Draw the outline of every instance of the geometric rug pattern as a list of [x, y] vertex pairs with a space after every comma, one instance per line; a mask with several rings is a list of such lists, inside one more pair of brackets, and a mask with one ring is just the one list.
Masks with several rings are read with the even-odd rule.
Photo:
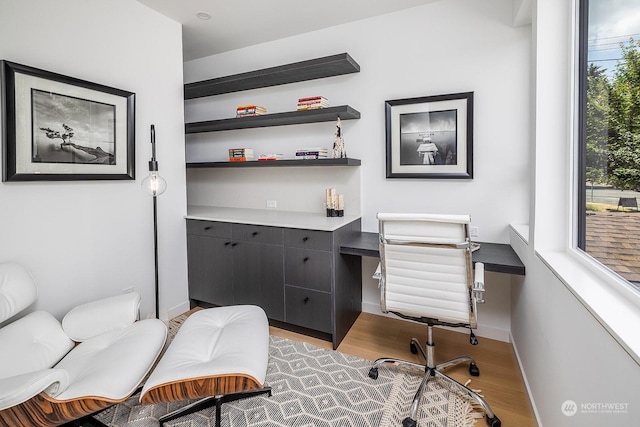
[[[362, 427], [401, 426], [402, 421], [408, 414], [413, 396], [419, 385], [422, 377], [420, 373], [395, 367], [380, 367], [378, 379], [373, 380], [367, 376], [372, 362], [360, 358], [279, 337], [270, 336], [269, 361], [265, 385], [272, 387], [272, 397], [263, 394], [242, 400], [222, 404], [221, 425], [225, 427], [325, 427]], [[473, 426], [476, 419], [472, 413], [472, 406], [466, 398], [434, 381], [430, 381], [419, 406], [418, 427], [464, 427]], [[94, 417], [111, 427], [157, 427], [159, 417], [191, 402], [182, 402], [142, 406], [138, 404], [138, 396], [134, 395], [126, 401], [103, 411]], [[166, 427], [213, 427], [215, 423], [215, 408], [210, 408], [166, 423]]]

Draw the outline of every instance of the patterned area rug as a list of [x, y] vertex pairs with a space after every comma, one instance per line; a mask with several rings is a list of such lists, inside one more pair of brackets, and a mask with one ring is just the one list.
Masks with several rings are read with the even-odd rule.
[[[279, 337], [270, 336], [270, 356], [265, 385], [272, 387], [272, 396], [262, 395], [222, 405], [222, 427], [264, 426], [357, 427], [399, 426], [408, 414], [412, 398], [421, 380], [421, 376], [409, 371], [401, 371], [395, 367], [380, 367], [378, 380], [369, 379], [368, 372], [372, 362], [360, 358]], [[430, 381], [419, 408], [418, 427], [472, 427], [476, 419], [472, 411], [472, 406], [465, 397], [451, 391], [436, 381]], [[188, 403], [183, 402], [142, 406], [138, 404], [138, 395], [122, 403], [107, 409], [95, 417], [111, 427], [157, 427], [159, 417]], [[215, 425], [215, 408], [210, 408], [167, 423], [166, 427], [207, 427]], [[170, 329], [170, 335], [174, 335], [179, 326]]]

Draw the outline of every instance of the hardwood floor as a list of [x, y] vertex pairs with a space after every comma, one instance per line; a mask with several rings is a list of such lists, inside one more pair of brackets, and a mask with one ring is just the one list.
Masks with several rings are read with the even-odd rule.
[[[435, 355], [436, 363], [462, 355], [472, 356], [476, 361], [481, 373], [479, 377], [469, 377], [468, 365], [449, 369], [446, 373], [458, 381], [464, 383], [471, 378], [470, 389], [479, 389], [497, 416], [501, 419], [503, 427], [533, 427], [537, 425], [512, 346], [508, 343], [479, 337], [479, 345], [473, 346], [469, 344], [469, 334], [434, 328]], [[366, 313], [361, 314], [337, 350], [344, 353], [370, 360], [374, 360], [380, 357], [393, 357], [423, 363], [420, 355], [413, 355], [408, 348], [411, 337], [417, 337], [423, 344], [426, 337], [426, 326], [412, 322]], [[322, 348], [332, 349], [332, 343], [281, 329], [270, 327], [270, 334], [295, 340], [308, 342]], [[486, 425], [483, 419], [476, 423], [477, 427]]]

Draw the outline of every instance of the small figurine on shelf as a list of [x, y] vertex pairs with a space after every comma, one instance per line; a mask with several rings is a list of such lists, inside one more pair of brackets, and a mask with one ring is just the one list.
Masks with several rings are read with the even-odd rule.
[[341, 122], [338, 116], [336, 125], [337, 127], [335, 135], [334, 143], [333, 148], [333, 158], [345, 158], [347, 157], [345, 145], [344, 140], [342, 135]]

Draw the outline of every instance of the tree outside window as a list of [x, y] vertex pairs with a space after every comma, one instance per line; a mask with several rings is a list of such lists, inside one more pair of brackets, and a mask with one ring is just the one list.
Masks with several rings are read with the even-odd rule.
[[640, 287], [640, 213], [637, 208], [640, 198], [640, 20], [627, 17], [640, 17], [640, 1], [621, 0], [612, 4], [609, 0], [583, 0], [582, 38], [581, 85], [582, 97], [581, 108], [582, 128], [580, 147], [583, 160], [580, 169], [580, 181], [582, 192], [578, 247], [630, 282]]

